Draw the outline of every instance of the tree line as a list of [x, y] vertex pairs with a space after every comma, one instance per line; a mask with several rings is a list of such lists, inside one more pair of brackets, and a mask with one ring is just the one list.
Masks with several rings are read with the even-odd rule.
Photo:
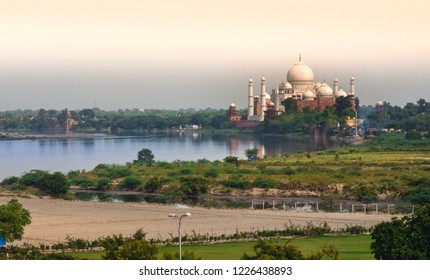
[[47, 109], [31, 110], [19, 110], [0, 112], [0, 129], [6, 130], [19, 129], [39, 130], [50, 129], [64, 129], [67, 119], [72, 120], [72, 129], [92, 129], [98, 131], [110, 128], [113, 132], [127, 130], [178, 129], [187, 125], [196, 125], [208, 128], [214, 128], [219, 129], [232, 127], [228, 121], [224, 110], [220, 110], [208, 108], [200, 110], [192, 109], [170, 110], [158, 110], [154, 109], [146, 110], [131, 109], [112, 111], [105, 111], [98, 108], [88, 108], [80, 110], [70, 110], [66, 109], [60, 110]]
[[410, 102], [406, 104], [403, 108], [397, 105], [393, 106], [389, 102], [385, 102], [380, 106], [363, 106], [361, 109], [363, 117], [365, 117], [367, 121], [366, 126], [383, 129], [391, 129], [409, 131], [414, 130], [424, 132], [430, 132], [430, 102], [428, 102], [424, 99], [419, 99], [415, 104]]

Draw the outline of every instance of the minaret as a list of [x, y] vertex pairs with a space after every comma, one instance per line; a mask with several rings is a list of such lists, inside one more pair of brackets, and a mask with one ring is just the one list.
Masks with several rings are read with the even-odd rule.
[[260, 121], [264, 121], [264, 114], [266, 110], [266, 102], [265, 98], [266, 88], [266, 81], [264, 75], [261, 79], [261, 87], [260, 102], [261, 108], [260, 117]]
[[333, 88], [334, 90], [333, 94], [336, 95], [339, 89], [338, 82], [338, 80], [335, 76], [334, 80], [334, 84]]
[[278, 113], [279, 109], [279, 105], [280, 101], [279, 98], [280, 100], [279, 88], [275, 88], [272, 92], [274, 92], [274, 94], [272, 94], [272, 97], [274, 101], [275, 105], [275, 109]]
[[355, 79], [353, 75], [350, 80], [350, 95], [355, 95]]
[[248, 119], [252, 116], [254, 115], [254, 103], [253, 84], [253, 80], [251, 79], [249, 80], [248, 89]]

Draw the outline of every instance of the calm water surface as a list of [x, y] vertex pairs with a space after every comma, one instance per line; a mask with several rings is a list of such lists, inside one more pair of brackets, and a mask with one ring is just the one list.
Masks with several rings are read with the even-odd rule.
[[72, 137], [60, 139], [14, 140], [0, 140], [0, 179], [10, 176], [22, 174], [33, 169], [65, 172], [78, 169], [93, 169], [98, 163], [121, 164], [133, 161], [137, 156], [137, 152], [144, 147], [152, 150], [157, 161], [191, 160], [205, 159], [212, 160], [221, 160], [227, 156], [236, 156], [240, 158], [245, 158], [244, 153], [246, 149], [257, 147], [260, 152], [260, 156], [269, 155], [279, 155], [293, 153], [299, 150], [308, 151], [322, 150], [333, 146], [329, 143], [317, 143], [307, 138], [299, 138], [268, 136], [260, 137], [256, 136], [228, 135], [217, 135], [194, 132], [179, 133], [153, 134], [142, 136], [128, 136], [122, 137], [112, 136], [89, 138], [80, 138]]

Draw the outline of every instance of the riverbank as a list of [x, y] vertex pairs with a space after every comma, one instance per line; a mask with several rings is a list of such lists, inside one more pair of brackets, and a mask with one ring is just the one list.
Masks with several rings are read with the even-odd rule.
[[[68, 201], [46, 198], [27, 198], [17, 197], [23, 207], [31, 211], [32, 223], [26, 227], [23, 239], [15, 244], [27, 243], [36, 245], [43, 244], [53, 244], [59, 242], [64, 242], [67, 236], [92, 240], [102, 236], [115, 234], [132, 235], [141, 227], [149, 239], [164, 239], [177, 234], [177, 221], [168, 217], [170, 213], [180, 214], [188, 212], [192, 215], [182, 222], [183, 233], [194, 234], [206, 234], [213, 235], [232, 234], [238, 231], [250, 231], [268, 229], [282, 229], [285, 224], [304, 225], [308, 223], [319, 224], [326, 222], [333, 228], [344, 228], [348, 225], [358, 225], [369, 227], [383, 221], [391, 220], [392, 215], [353, 213], [355, 214], [296, 211], [233, 209], [212, 209], [197, 207], [189, 207], [185, 205], [171, 204], [166, 205], [142, 203], [127, 203]], [[13, 197], [9, 196], [0, 196], [0, 204], [6, 203]]]

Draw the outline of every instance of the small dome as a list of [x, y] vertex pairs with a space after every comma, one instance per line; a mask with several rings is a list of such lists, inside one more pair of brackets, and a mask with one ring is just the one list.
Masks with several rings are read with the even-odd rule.
[[231, 103], [230, 106], [230, 108], [236, 108], [236, 105], [233, 103]]
[[270, 101], [272, 102], [269, 102], [268, 106], [273, 107], [275, 106], [274, 102]]
[[303, 99], [308, 100], [313, 100], [315, 96], [313, 92], [309, 90], [307, 91], [303, 94]]
[[383, 106], [383, 102], [382, 101], [378, 101], [376, 104], [377, 107], [382, 107]]
[[249, 79], [249, 82], [250, 84], [254, 82], [253, 81], [252, 79]]
[[318, 89], [318, 94], [322, 97], [332, 97], [333, 95], [333, 91], [331, 87], [326, 83], [324, 82]]
[[291, 89], [292, 87], [292, 85], [288, 82], [281, 81], [283, 82], [279, 84], [279, 89]]
[[344, 97], [348, 96], [347, 95], [347, 94], [341, 87], [341, 90], [340, 88], [336, 94], [335, 92], [335, 98]]
[[320, 86], [321, 87], [322, 84], [319, 82], [317, 82], [314, 86], [317, 90]]

